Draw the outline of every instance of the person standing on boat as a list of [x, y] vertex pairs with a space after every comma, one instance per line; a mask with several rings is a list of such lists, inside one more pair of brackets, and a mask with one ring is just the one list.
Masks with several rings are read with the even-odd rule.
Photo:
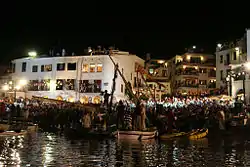
[[172, 110], [174, 109], [170, 109], [169, 111], [168, 109], [167, 117], [168, 121], [167, 119], [167, 124], [168, 128], [167, 129], [167, 133], [172, 133], [173, 128], [174, 124], [174, 121], [175, 119], [173, 111]]
[[87, 129], [90, 129], [91, 127], [91, 120], [90, 113], [87, 111], [84, 112], [83, 121], [83, 127]]
[[146, 129], [146, 123], [145, 125], [146, 117], [146, 105], [147, 104], [143, 103], [141, 105], [141, 129], [144, 130]]
[[1, 110], [0, 115], [1, 123], [3, 120], [3, 118], [5, 114], [6, 108], [5, 103], [2, 102], [1, 105]]
[[123, 124], [122, 125], [122, 128], [124, 128], [124, 111], [125, 107], [122, 101], [120, 100], [116, 109], [117, 109], [117, 124], [116, 125], [118, 130], [119, 128], [119, 123]]

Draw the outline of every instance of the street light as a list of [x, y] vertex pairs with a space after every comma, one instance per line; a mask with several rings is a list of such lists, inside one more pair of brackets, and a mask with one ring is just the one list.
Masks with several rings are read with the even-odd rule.
[[28, 52], [28, 55], [31, 57], [36, 57], [37, 56], [37, 52], [35, 51], [32, 51]]

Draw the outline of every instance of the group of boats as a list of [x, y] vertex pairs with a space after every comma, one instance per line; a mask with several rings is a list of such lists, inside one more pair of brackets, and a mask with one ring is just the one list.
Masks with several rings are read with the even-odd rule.
[[175, 133], [159, 135], [157, 130], [155, 129], [150, 130], [152, 131], [115, 131], [113, 134], [116, 138], [126, 140], [148, 140], [152, 139], [159, 138], [162, 140], [167, 140], [179, 138], [187, 138], [191, 140], [195, 140], [203, 138], [207, 136], [208, 134], [208, 129], [200, 129], [194, 130], [190, 132], [175, 132]]

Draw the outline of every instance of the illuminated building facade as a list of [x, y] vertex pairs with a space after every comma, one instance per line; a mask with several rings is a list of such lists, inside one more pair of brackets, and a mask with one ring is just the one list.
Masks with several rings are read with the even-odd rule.
[[227, 77], [229, 76], [230, 72], [232, 69], [232, 65], [239, 65], [247, 61], [247, 55], [246, 40], [246, 36], [244, 36], [244, 37], [236, 41], [225, 43], [221, 43], [217, 45], [216, 50], [216, 70], [217, 68], [216, 75], [216, 86], [217, 88], [222, 90], [225, 92], [230, 94], [231, 93], [227, 92], [227, 85], [228, 87]]
[[[13, 81], [22, 80], [26, 80], [27, 84], [25, 87], [26, 97], [30, 98], [34, 96], [71, 101], [79, 101], [83, 103], [99, 103], [101, 100], [101, 92], [106, 90], [110, 92], [112, 88], [112, 80], [114, 76], [114, 66], [111, 60], [107, 54], [91, 54], [92, 55], [80, 56], [71, 56], [49, 57], [37, 57], [33, 58], [29, 57], [18, 59], [12, 61], [14, 72], [12, 76]], [[134, 67], [136, 63], [144, 65], [144, 60], [134, 55], [132, 55], [127, 52], [123, 52], [116, 50], [112, 50], [112, 56], [113, 60], [118, 63], [120, 71], [122, 72], [127, 81], [133, 83], [136, 76], [135, 68], [127, 68], [130, 67]], [[116, 80], [116, 84], [114, 96], [116, 100], [122, 99], [126, 99], [125, 90], [125, 85], [119, 74]]]
[[223, 90], [227, 90], [228, 95], [232, 96], [234, 98], [240, 99], [247, 104], [249, 104], [250, 102], [250, 81], [249, 77], [250, 71], [250, 30], [246, 28], [246, 32], [243, 37], [238, 40], [233, 41], [228, 43], [221, 43], [217, 45], [216, 52], [216, 60], [217, 72], [216, 76], [220, 82], [217, 85], [217, 87], [220, 87], [225, 89]]
[[174, 94], [189, 95], [201, 95], [210, 94], [212, 90], [214, 90], [216, 86], [216, 75], [215, 60], [215, 56], [213, 55], [198, 53], [190, 51], [182, 55], [178, 55], [169, 60], [168, 62], [171, 81], [172, 89]]
[[168, 73], [168, 67], [167, 69], [168, 64], [166, 60], [154, 59], [150, 59], [148, 56], [145, 64], [145, 68], [147, 72], [148, 76], [146, 79], [148, 85], [151, 89], [157, 101], [158, 100], [162, 100], [162, 96], [169, 95], [171, 94], [170, 79]]

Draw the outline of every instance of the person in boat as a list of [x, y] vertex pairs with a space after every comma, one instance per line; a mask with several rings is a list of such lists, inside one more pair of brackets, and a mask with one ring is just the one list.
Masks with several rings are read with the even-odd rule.
[[167, 127], [167, 133], [172, 133], [173, 131], [173, 129], [175, 118], [173, 111], [173, 109], [169, 109], [171, 110], [167, 110], [167, 125], [168, 129]]
[[6, 107], [5, 103], [1, 102], [1, 106], [0, 117], [1, 120], [0, 121], [3, 122], [3, 119], [5, 115]]
[[145, 130], [146, 129], [146, 125], [145, 120], [146, 122], [146, 105], [143, 101], [141, 104], [141, 130]]
[[90, 129], [91, 127], [91, 117], [89, 112], [85, 111], [84, 113], [82, 123], [83, 121], [83, 127], [86, 129]]
[[120, 100], [116, 109], [117, 111], [117, 121], [116, 125], [119, 130], [119, 126], [121, 122], [122, 128], [124, 128], [124, 113], [125, 107], [122, 101], [123, 100]]

